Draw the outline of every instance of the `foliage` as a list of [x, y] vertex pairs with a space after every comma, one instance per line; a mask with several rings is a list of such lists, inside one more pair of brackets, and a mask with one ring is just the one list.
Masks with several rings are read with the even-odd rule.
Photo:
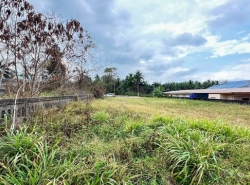
[[205, 89], [213, 85], [218, 85], [219, 83], [219, 81], [207, 80], [203, 82], [201, 82], [189, 80], [190, 81], [184, 82], [175, 82], [167, 83], [163, 84], [163, 85], [167, 91], [181, 90], [194, 89]]
[[152, 96], [155, 97], [163, 97], [163, 88], [162, 87], [158, 87], [154, 89], [152, 93]]
[[170, 164], [170, 168], [174, 177], [181, 183], [199, 184], [206, 178], [217, 180], [215, 179], [220, 175], [220, 171], [224, 171], [219, 167], [218, 160], [218, 156], [221, 151], [225, 146], [222, 144], [215, 142], [218, 138], [213, 138], [213, 135], [209, 135], [205, 132], [195, 130], [188, 133], [179, 133], [177, 130], [175, 134], [169, 136], [163, 143], [164, 150], [166, 150], [166, 157], [163, 159]]
[[101, 123], [107, 123], [109, 119], [109, 114], [103, 111], [99, 111], [99, 112], [94, 113], [91, 117], [94, 122]]
[[129, 96], [136, 96], [137, 95], [136, 92], [125, 92], [124, 95]]
[[116, 72], [116, 68], [106, 68], [104, 72], [106, 73], [101, 77], [98, 75], [95, 76], [94, 84], [97, 83], [103, 86], [106, 90], [106, 92], [115, 92], [115, 94], [119, 95], [123, 95], [134, 96], [139, 95], [145, 97], [155, 96], [156, 97], [163, 97], [163, 92], [166, 91], [180, 90], [191, 89], [204, 89], [216, 84], [220, 83], [217, 81], [209, 80], [202, 82], [194, 81], [190, 80], [186, 82], [172, 82], [161, 84], [163, 83], [158, 82], [154, 82], [151, 84], [144, 80], [144, 76], [141, 71], [138, 70], [134, 73], [130, 73], [124, 78], [126, 79], [121, 79], [117, 76]]
[[35, 130], [29, 131], [27, 127], [24, 127], [18, 130], [13, 133], [9, 131], [6, 136], [1, 137], [0, 142], [0, 166], [1, 176], [0, 178], [1, 184], [61, 184], [66, 182], [70, 180], [68, 176], [72, 166], [71, 162], [59, 158], [59, 154], [56, 149], [56, 145], [52, 147], [48, 145], [48, 144], [43, 138], [39, 138], [35, 132]]
[[134, 78], [134, 83], [136, 84], [137, 90], [137, 96], [139, 96], [139, 91], [140, 93], [139, 87], [142, 82], [144, 79], [143, 75], [141, 71], [137, 70], [135, 73]]
[[106, 90], [106, 93], [114, 92], [115, 94], [115, 82], [117, 74], [117, 72], [116, 74], [117, 69], [113, 67], [111, 68], [105, 68], [104, 72], [105, 74], [106, 75], [102, 76], [102, 83]]

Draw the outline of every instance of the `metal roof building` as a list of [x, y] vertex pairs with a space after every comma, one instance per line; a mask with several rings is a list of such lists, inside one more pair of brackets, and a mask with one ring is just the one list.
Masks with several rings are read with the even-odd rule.
[[191, 94], [206, 94], [208, 99], [216, 99], [235, 100], [242, 100], [249, 101], [250, 97], [250, 80], [245, 80], [247, 81], [228, 82], [224, 84], [218, 85], [213, 86], [207, 89], [203, 89], [185, 90], [173, 91], [165, 92], [163, 93], [171, 97], [189, 98]]
[[188, 90], [184, 90], [174, 91], [164, 92], [164, 94], [184, 94], [201, 93], [216, 94], [220, 93], [218, 94], [236, 94], [234, 93], [241, 94], [249, 94], [250, 92], [250, 88], [227, 88], [223, 89], [200, 89]]
[[208, 88], [209, 89], [217, 89], [232, 88], [250, 88], [250, 80], [242, 80], [240, 81], [234, 81], [223, 83], [225, 84], [214, 85]]

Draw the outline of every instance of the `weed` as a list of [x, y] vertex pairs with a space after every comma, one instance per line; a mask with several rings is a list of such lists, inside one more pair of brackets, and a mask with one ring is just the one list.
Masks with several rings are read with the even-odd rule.
[[91, 118], [93, 122], [98, 124], [102, 123], [106, 123], [108, 122], [110, 117], [109, 114], [103, 111], [99, 111], [91, 115]]

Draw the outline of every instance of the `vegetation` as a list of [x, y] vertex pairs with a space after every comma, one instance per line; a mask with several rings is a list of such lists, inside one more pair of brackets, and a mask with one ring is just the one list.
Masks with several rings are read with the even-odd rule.
[[[0, 19], [0, 41], [1, 45], [0, 58], [0, 87], [3, 78], [12, 78], [15, 85], [12, 86], [14, 94], [19, 88], [22, 92], [21, 95], [25, 95], [29, 97], [36, 96], [42, 91], [47, 88], [51, 89], [65, 88], [66, 84], [74, 79], [81, 82], [83, 76], [87, 76], [88, 70], [86, 66], [87, 59], [89, 59], [91, 53], [90, 51], [95, 47], [89, 34], [86, 30], [84, 30], [79, 21], [74, 19], [64, 22], [59, 21], [58, 17], [54, 14], [50, 15], [46, 15], [35, 11], [33, 6], [25, 0], [2, 0], [0, 3], [1, 10]], [[63, 64], [62, 58], [65, 60]]]
[[154, 82], [151, 84], [144, 80], [145, 77], [142, 72], [138, 70], [134, 73], [130, 73], [124, 78], [126, 79], [120, 79], [116, 73], [116, 68], [106, 68], [104, 71], [104, 75], [100, 77], [96, 74], [94, 81], [90, 83], [97, 84], [103, 87], [103, 88], [106, 93], [110, 93], [112, 92], [118, 95], [139, 96], [163, 97], [163, 91], [183, 90], [188, 89], [205, 89], [213, 85], [216, 85], [220, 83], [217, 81], [209, 80], [202, 82], [194, 81], [190, 80], [186, 82], [174, 82], [164, 83]]
[[140, 89], [140, 85], [143, 81], [144, 79], [143, 75], [141, 71], [137, 70], [135, 73], [134, 77], [134, 81], [136, 85], [137, 92], [137, 96], [139, 96]]
[[[250, 129], [249, 107], [239, 105], [183, 100], [148, 98], [108, 98], [110, 99], [95, 100], [92, 104], [79, 102], [70, 103], [61, 109], [55, 107], [50, 110], [43, 110], [35, 114], [16, 130], [9, 129], [11, 115], [4, 115], [3, 123], [0, 127], [0, 185], [19, 184], [35, 185], [54, 184], [143, 184], [147, 185], [162, 184], [245, 184], [250, 183]], [[123, 79], [119, 78], [114, 67], [106, 68], [103, 76], [96, 75], [94, 80], [89, 76], [87, 66], [94, 45], [90, 36], [82, 27], [79, 21], [74, 19], [64, 22], [59, 21], [56, 15], [46, 15], [35, 11], [32, 5], [25, 0], [1, 0], [0, 5], [2, 14], [0, 14], [0, 40], [2, 47], [0, 54], [0, 86], [3, 79], [11, 79], [16, 82], [9, 86], [10, 92], [26, 97], [70, 93], [85, 90], [91, 91], [97, 99], [102, 97], [105, 91], [123, 95], [162, 97], [162, 91], [189, 89], [204, 89], [219, 82], [208, 80], [204, 82], [191, 81], [178, 83], [163, 83], [156, 82], [150, 84], [144, 80], [145, 77], [140, 70], [129, 74]], [[63, 60], [67, 59], [67, 65]]]
[[96, 80], [100, 80], [98, 82], [100, 83], [101, 81], [104, 83], [101, 83], [103, 85], [107, 92], [115, 92], [115, 80], [117, 76], [116, 70], [118, 69], [115, 68], [105, 68], [104, 73], [104, 74], [101, 79], [96, 78], [98, 79]]
[[14, 132], [10, 132], [4, 125], [1, 129], [0, 150], [0, 184], [151, 184], [247, 184], [250, 180], [250, 129], [249, 107], [235, 104], [229, 104], [184, 100], [148, 98], [108, 98], [100, 100], [96, 100], [89, 104], [78, 102], [71, 103], [61, 109], [54, 108], [50, 110], [41, 111], [28, 121], [25, 126]]

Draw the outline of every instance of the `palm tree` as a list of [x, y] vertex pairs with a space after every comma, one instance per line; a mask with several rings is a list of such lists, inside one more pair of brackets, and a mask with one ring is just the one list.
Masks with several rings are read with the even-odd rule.
[[134, 76], [134, 81], [136, 85], [137, 89], [137, 96], [139, 96], [139, 86], [140, 84], [144, 79], [143, 75], [141, 71], [137, 70]]

